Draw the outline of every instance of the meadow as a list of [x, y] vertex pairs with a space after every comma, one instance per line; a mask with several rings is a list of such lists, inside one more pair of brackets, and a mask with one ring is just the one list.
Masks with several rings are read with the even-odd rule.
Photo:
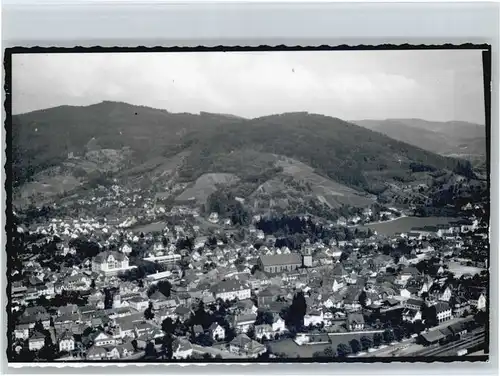
[[395, 220], [386, 222], [371, 224], [364, 225], [364, 226], [376, 231], [380, 234], [391, 236], [397, 233], [401, 233], [408, 232], [414, 228], [426, 226], [434, 226], [440, 224], [446, 224], [458, 220], [457, 218], [449, 217], [403, 217]]

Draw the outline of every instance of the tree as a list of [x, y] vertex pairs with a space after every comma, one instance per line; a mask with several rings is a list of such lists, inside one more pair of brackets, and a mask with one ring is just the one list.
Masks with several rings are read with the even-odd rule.
[[41, 321], [42, 320], [38, 320], [37, 322], [36, 320], [34, 327], [34, 331], [41, 332], [41, 333], [45, 333], [45, 329]]
[[350, 354], [351, 350], [351, 348], [347, 345], [343, 343], [340, 343], [337, 347], [337, 353], [339, 357], [345, 357]]
[[375, 333], [373, 337], [373, 343], [374, 347], [379, 347], [381, 345], [382, 341], [382, 335], [379, 333]]
[[168, 318], [164, 319], [161, 326], [163, 331], [168, 334], [172, 334], [174, 332], [175, 328], [175, 326], [173, 321], [170, 317], [166, 317]]
[[330, 346], [328, 346], [324, 351], [324, 355], [329, 358], [331, 358], [335, 356], [335, 352], [333, 348]]
[[259, 325], [264, 324], [272, 325], [273, 323], [273, 315], [271, 312], [267, 311], [258, 311], [257, 316], [255, 323], [255, 325]]
[[435, 306], [434, 305], [428, 306], [424, 303], [421, 308], [422, 312], [422, 318], [424, 323], [427, 328], [435, 326], [438, 324], [437, 311]]
[[404, 333], [403, 329], [399, 326], [395, 326], [393, 330], [394, 336], [396, 340], [396, 341], [400, 342], [404, 337]]
[[38, 306], [49, 307], [50, 303], [45, 296], [41, 295], [37, 300], [37, 303], [36, 303]]
[[150, 303], [148, 308], [145, 310], [144, 315], [145, 319], [148, 320], [152, 320], [154, 317], [155, 316], [153, 310], [152, 303]]
[[255, 340], [255, 330], [253, 326], [250, 326], [250, 327], [247, 332], [248, 333], [246, 333], [249, 338], [253, 340]]
[[363, 290], [360, 294], [358, 298], [359, 302], [362, 307], [366, 307], [367, 299], [367, 295], [365, 291]]
[[150, 358], [156, 358], [157, 354], [156, 349], [154, 343], [150, 341], [150, 342], [147, 343], [145, 350], [145, 357]]
[[162, 350], [164, 354], [164, 357], [169, 360], [172, 359], [173, 355], [173, 340], [171, 335], [167, 334], [163, 339]]
[[313, 353], [312, 356], [314, 358], [323, 358], [325, 356], [324, 352], [320, 351], [317, 351]]
[[361, 336], [361, 346], [364, 351], [366, 351], [373, 346], [373, 342], [371, 338], [367, 336], [363, 336], [362, 338]]
[[479, 326], [485, 326], [487, 322], [488, 318], [488, 316], [485, 311], [480, 310], [474, 315], [474, 319]]
[[292, 327], [296, 330], [299, 330], [303, 326], [303, 322], [307, 309], [307, 305], [303, 291], [299, 291], [294, 297], [291, 305], [286, 316], [287, 325]]
[[352, 353], [356, 354], [361, 350], [361, 346], [360, 342], [356, 339], [354, 339], [349, 342], [352, 352]]
[[389, 344], [394, 341], [394, 334], [392, 330], [388, 329], [386, 329], [383, 333], [383, 338], [385, 343]]
[[417, 320], [413, 323], [414, 333], [418, 333], [417, 334], [423, 331], [425, 328], [426, 327], [422, 321], [423, 320]]

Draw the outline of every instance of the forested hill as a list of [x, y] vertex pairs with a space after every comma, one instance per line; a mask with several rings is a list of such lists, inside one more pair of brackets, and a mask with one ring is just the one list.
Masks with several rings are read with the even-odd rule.
[[[317, 172], [334, 180], [359, 189], [365, 189], [371, 182], [400, 176], [410, 170], [416, 164], [421, 164], [434, 169], [453, 169], [458, 161], [451, 158], [447, 158], [390, 138], [381, 134], [339, 119], [316, 114], [300, 113], [289, 113], [258, 118], [241, 123], [232, 123], [222, 124], [214, 128], [205, 128], [204, 132], [190, 135], [186, 138], [193, 144], [192, 153], [188, 159], [189, 173], [192, 178], [207, 170], [218, 170], [220, 164], [227, 156], [245, 149], [285, 156], [296, 159], [314, 168]], [[232, 172], [237, 173], [239, 166], [235, 166]]]
[[76, 106], [63, 106], [12, 116], [12, 139], [14, 183], [21, 184], [38, 172], [59, 164], [67, 158], [69, 151], [79, 155], [85, 152], [85, 146], [94, 137], [101, 148], [118, 149], [125, 147], [133, 148], [135, 160], [139, 163], [163, 154], [172, 155], [182, 149], [182, 138], [188, 132], [205, 127], [211, 127], [232, 120], [227, 115], [205, 114], [198, 115], [183, 113], [170, 113], [164, 110], [132, 105], [120, 102], [106, 101], [98, 104], [80, 107]]
[[397, 140], [421, 147], [429, 151], [443, 155], [471, 158], [474, 159], [481, 158], [484, 160], [486, 153], [486, 128], [482, 125], [458, 121], [443, 122], [429, 121], [418, 119], [388, 119], [386, 120], [367, 120], [355, 121], [354, 123], [372, 130], [377, 131]]
[[238, 152], [247, 151], [254, 156], [265, 155], [278, 155], [293, 158], [312, 167], [320, 174], [359, 190], [364, 190], [371, 184], [399, 179], [418, 164], [430, 169], [454, 169], [457, 161], [390, 138], [382, 134], [333, 117], [301, 112], [246, 119], [226, 115], [173, 113], [167, 111], [115, 102], [104, 102], [84, 107], [65, 106], [14, 116], [12, 129], [13, 143], [13, 164], [15, 181], [21, 185], [39, 171], [66, 161], [69, 152], [84, 153], [90, 140], [94, 139], [99, 147], [105, 149], [119, 149], [128, 146], [133, 152], [129, 166], [153, 159], [168, 158], [181, 151], [189, 151], [189, 155], [180, 172], [183, 179], [192, 180], [209, 171], [243, 174], [253, 166], [253, 161], [246, 158], [237, 158]]

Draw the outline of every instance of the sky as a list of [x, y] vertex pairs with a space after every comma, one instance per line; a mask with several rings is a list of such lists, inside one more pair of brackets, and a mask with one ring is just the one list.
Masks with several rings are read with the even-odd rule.
[[13, 55], [12, 64], [12, 107], [15, 114], [64, 105], [84, 106], [110, 100], [165, 109], [171, 112], [184, 112], [197, 113], [201, 111], [232, 114], [249, 118], [285, 112], [304, 111], [332, 116], [347, 120], [402, 118], [417, 118], [435, 121], [461, 120], [484, 124], [484, 101], [481, 50], [414, 50], [410, 51], [301, 51], [271, 52], [203, 52], [165, 53], [98, 53], [32, 54]]

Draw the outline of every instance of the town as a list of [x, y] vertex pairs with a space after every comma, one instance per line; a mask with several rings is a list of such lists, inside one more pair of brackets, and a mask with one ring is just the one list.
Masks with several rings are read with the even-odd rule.
[[[489, 253], [487, 203], [468, 203], [460, 208], [460, 217], [446, 223], [430, 226], [416, 226], [406, 231], [387, 235], [368, 226], [373, 222], [389, 223], [412, 215], [412, 210], [376, 205], [332, 221], [305, 215], [254, 215], [245, 226], [216, 212], [204, 213], [187, 205], [164, 206], [155, 196], [126, 190], [114, 184], [109, 190], [99, 186], [90, 199], [82, 199], [32, 210], [29, 222], [14, 212], [9, 262], [11, 354], [14, 361], [170, 361], [220, 359], [306, 359], [331, 360], [349, 357], [454, 356], [487, 351], [488, 257]], [[103, 214], [112, 207], [114, 214]]]

